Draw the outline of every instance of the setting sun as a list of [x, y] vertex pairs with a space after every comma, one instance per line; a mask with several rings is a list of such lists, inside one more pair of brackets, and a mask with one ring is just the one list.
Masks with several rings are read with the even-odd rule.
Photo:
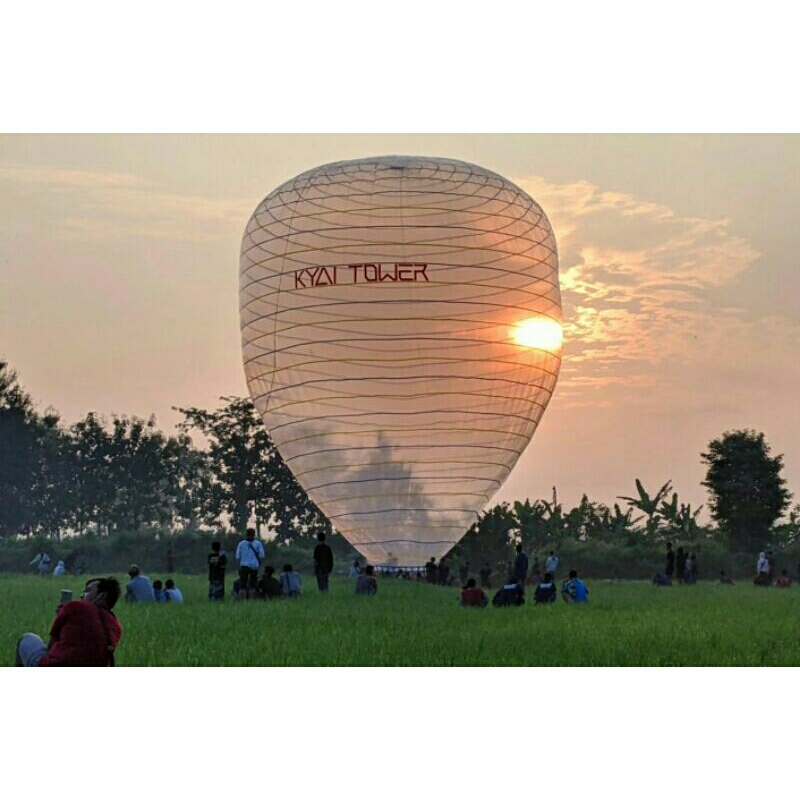
[[561, 323], [548, 317], [540, 316], [526, 319], [516, 324], [512, 329], [512, 338], [519, 345], [527, 347], [555, 351], [561, 347], [563, 337]]

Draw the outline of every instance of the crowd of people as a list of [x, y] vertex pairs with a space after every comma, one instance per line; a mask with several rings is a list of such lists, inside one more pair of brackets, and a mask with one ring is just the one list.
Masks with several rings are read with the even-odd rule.
[[[130, 567], [124, 591], [115, 577], [93, 578], [86, 582], [80, 599], [72, 601], [69, 591], [62, 593], [47, 645], [36, 633], [24, 633], [16, 645], [15, 663], [20, 666], [113, 666], [115, 650], [122, 636], [122, 628], [112, 610], [120, 597], [130, 603], [183, 603], [183, 595], [172, 578], [151, 581], [135, 564]], [[535, 605], [555, 603], [559, 596], [570, 605], [589, 603], [589, 589], [573, 568], [558, 589], [556, 581], [560, 560], [553, 550], [545, 557], [544, 572], [536, 555], [532, 562], [519, 544], [513, 561], [507, 562], [504, 581], [491, 598], [493, 607], [523, 606], [528, 587]], [[287, 562], [277, 577], [273, 566], [265, 564], [266, 550], [252, 528], [248, 528], [235, 553], [238, 570], [232, 586], [232, 596], [235, 600], [295, 598], [302, 594], [301, 575]], [[657, 572], [653, 583], [670, 586], [674, 575], [680, 583], [695, 584], [698, 575], [697, 555], [680, 547], [674, 553], [671, 542], [667, 542], [663, 572]], [[492, 571], [487, 563], [478, 571], [479, 581], [470, 576], [468, 561], [457, 570], [461, 583], [459, 602], [463, 607], [484, 608], [489, 605]], [[207, 556], [209, 601], [224, 601], [228, 558], [219, 541], [214, 541]], [[398, 568], [385, 569], [383, 574], [448, 586], [455, 582], [447, 564], [432, 557], [423, 567], [414, 570]], [[333, 553], [320, 532], [313, 554], [313, 569], [319, 591], [327, 593], [334, 564]], [[793, 584], [786, 568], [775, 579], [771, 551], [761, 551], [756, 562], [755, 585], [787, 588]], [[355, 580], [355, 594], [373, 596], [378, 592], [376, 569], [358, 558], [350, 568], [348, 577]], [[51, 558], [42, 550], [31, 563], [43, 575], [50, 574]], [[60, 559], [51, 574], [65, 575], [65, 562]], [[733, 579], [720, 569], [719, 583], [733, 584]]]
[[[552, 550], [545, 561], [545, 573], [541, 573], [538, 558], [534, 558], [533, 565], [529, 572], [530, 561], [521, 544], [516, 547], [516, 555], [514, 561], [508, 564], [506, 580], [496, 592], [491, 600], [493, 607], [507, 607], [524, 605], [526, 586], [533, 587], [533, 601], [536, 606], [556, 602], [559, 594], [566, 603], [587, 604], [589, 600], [589, 589], [579, 577], [575, 569], [570, 570], [567, 578], [563, 581], [559, 592], [556, 582], [556, 575], [559, 564], [558, 557]], [[489, 576], [485, 571], [481, 576], [481, 586], [476, 582], [475, 578], [468, 578], [460, 593], [460, 604], [465, 607], [486, 607], [490, 602], [484, 590], [490, 588]]]

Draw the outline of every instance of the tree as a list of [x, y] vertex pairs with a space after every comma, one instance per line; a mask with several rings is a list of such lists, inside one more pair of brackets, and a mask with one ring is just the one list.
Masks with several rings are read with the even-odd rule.
[[518, 528], [518, 521], [509, 504], [505, 502], [482, 513], [455, 547], [448, 553], [448, 557], [460, 561], [468, 561], [472, 566], [473, 571], [477, 571], [478, 567], [486, 561], [494, 570], [499, 569], [504, 573], [506, 563], [511, 557], [512, 547]]
[[222, 397], [226, 405], [214, 411], [192, 408], [177, 408], [186, 418], [178, 427], [185, 434], [195, 427], [208, 439], [207, 466], [210, 476], [210, 485], [204, 495], [206, 519], [217, 520], [224, 514], [230, 518], [236, 531], [244, 535], [251, 515], [255, 516], [257, 530], [267, 523], [272, 527], [281, 542], [287, 543], [297, 538], [310, 538], [320, 531], [331, 534], [331, 525], [298, 483], [278, 452], [251, 400], [237, 397]]
[[[645, 528], [648, 537], [655, 539], [658, 532], [661, 515], [659, 506], [672, 488], [671, 481], [667, 481], [652, 498], [645, 490], [638, 477], [635, 482], [639, 497], [635, 498], [620, 495], [619, 499], [625, 500], [631, 508], [640, 509], [647, 517]], [[677, 497], [674, 497], [673, 501], [677, 503]]]
[[35, 523], [35, 513], [33, 495], [33, 485], [39, 461], [38, 445], [39, 423], [31, 398], [18, 383], [16, 372], [8, 367], [6, 362], [0, 360], [0, 535], [7, 536], [31, 533]]
[[770, 449], [763, 434], [750, 430], [738, 430], [724, 433], [722, 437], [711, 441], [707, 452], [700, 455], [708, 467], [706, 478], [701, 484], [709, 490], [711, 515], [728, 536], [731, 550], [758, 549], [768, 544], [771, 526], [789, 506], [791, 495], [786, 488], [786, 482], [780, 475], [783, 465], [783, 455], [770, 458]]

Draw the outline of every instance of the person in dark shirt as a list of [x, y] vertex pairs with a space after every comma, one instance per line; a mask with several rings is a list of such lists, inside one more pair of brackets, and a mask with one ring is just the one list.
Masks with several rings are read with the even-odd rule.
[[274, 577], [274, 567], [267, 565], [264, 569], [263, 574], [257, 585], [258, 593], [259, 597], [269, 600], [280, 597], [282, 591], [280, 581]]
[[546, 572], [542, 580], [537, 586], [534, 593], [534, 598], [535, 604], [552, 603], [557, 600], [557, 589], [550, 573]]
[[50, 630], [50, 639], [47, 645], [35, 633], [26, 633], [18, 640], [14, 662], [18, 666], [114, 666], [114, 652], [122, 636], [122, 629], [112, 610], [121, 593], [120, 585], [114, 577], [90, 579], [86, 584], [80, 600], [69, 601], [58, 606], [57, 613]]
[[207, 556], [208, 568], [208, 575], [209, 587], [208, 594], [209, 600], [224, 600], [225, 592], [225, 573], [227, 562], [227, 557], [225, 552], [221, 550], [221, 545], [219, 541], [213, 541], [211, 547], [211, 553]]
[[320, 592], [328, 592], [329, 577], [332, 572], [334, 563], [333, 554], [330, 547], [325, 542], [325, 534], [321, 532], [317, 535], [318, 543], [313, 551], [314, 571]]
[[675, 563], [675, 554], [672, 548], [672, 543], [667, 541], [666, 546], [665, 567], [664, 574], [671, 579], [674, 573]]
[[680, 584], [684, 582], [684, 576], [688, 554], [684, 552], [683, 547], [678, 547], [676, 555], [675, 568], [676, 566], [676, 576]]
[[431, 559], [426, 563], [425, 568], [427, 582], [430, 583], [435, 584], [437, 579], [437, 574], [438, 570], [435, 561], [435, 557], [431, 557]]
[[522, 584], [521, 584], [513, 578], [501, 587], [494, 596], [492, 602], [493, 606], [498, 607], [520, 606], [524, 604], [524, 589]]
[[355, 593], [361, 595], [376, 595], [378, 588], [377, 580], [374, 576], [374, 569], [372, 565], [368, 565], [362, 575], [359, 575], [356, 581]]
[[516, 555], [513, 568], [513, 574], [516, 582], [524, 586], [527, 576], [529, 563], [527, 554], [523, 552], [522, 544], [521, 543], [516, 546]]

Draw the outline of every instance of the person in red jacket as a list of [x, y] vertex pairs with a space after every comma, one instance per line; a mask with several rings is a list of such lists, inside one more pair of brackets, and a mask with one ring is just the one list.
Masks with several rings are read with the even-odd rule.
[[114, 652], [122, 636], [122, 628], [112, 610], [120, 595], [120, 585], [114, 577], [106, 578], [93, 578], [86, 583], [80, 600], [70, 601], [59, 605], [55, 619], [50, 630], [50, 640], [47, 646], [37, 634], [25, 633], [17, 643], [15, 662], [17, 666], [114, 666]]
[[465, 607], [486, 607], [488, 604], [488, 599], [483, 591], [480, 587], [476, 586], [476, 582], [474, 578], [469, 578], [461, 593], [460, 604]]

